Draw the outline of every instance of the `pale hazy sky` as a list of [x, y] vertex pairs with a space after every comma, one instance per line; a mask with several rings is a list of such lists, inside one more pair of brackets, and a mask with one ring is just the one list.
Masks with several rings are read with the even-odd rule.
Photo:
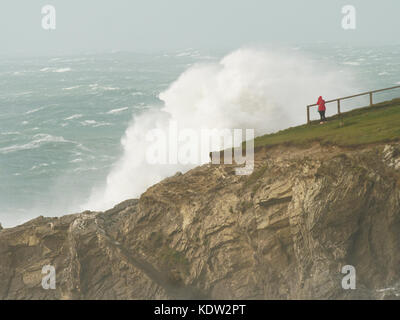
[[[98, 52], [105, 52], [116, 50], [147, 52], [166, 50], [177, 50], [190, 47], [200, 49], [229, 49], [251, 44], [295, 44], [321, 42], [375, 45], [395, 43], [399, 44], [400, 18], [400, 0], [394, 0], [272, 0], [105, 0], [0, 0], [0, 54], [47, 54]], [[41, 7], [47, 4], [53, 5], [56, 9], [57, 17], [57, 29], [52, 31], [44, 31], [41, 26]], [[357, 30], [343, 30], [341, 26], [342, 15], [341, 7], [349, 4], [354, 5], [357, 11]]]

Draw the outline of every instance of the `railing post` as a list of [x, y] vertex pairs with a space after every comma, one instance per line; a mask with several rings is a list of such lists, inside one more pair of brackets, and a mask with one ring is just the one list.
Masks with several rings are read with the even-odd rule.
[[370, 100], [370, 106], [374, 105], [373, 104], [373, 92], [369, 92]]
[[309, 108], [310, 108], [307, 104], [307, 124], [310, 124], [310, 111]]
[[340, 103], [340, 99], [338, 99], [337, 102], [337, 106], [338, 114], [340, 115], [341, 114]]

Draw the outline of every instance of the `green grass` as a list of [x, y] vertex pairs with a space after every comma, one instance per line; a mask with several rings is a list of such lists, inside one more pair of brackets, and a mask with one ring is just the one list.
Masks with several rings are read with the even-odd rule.
[[[255, 138], [255, 147], [270, 146], [279, 144], [300, 145], [304, 145], [318, 140], [321, 144], [333, 144], [343, 146], [356, 146], [381, 142], [395, 141], [400, 139], [400, 99], [393, 99], [395, 100], [385, 102], [369, 107], [360, 108], [341, 114], [340, 119], [337, 115], [329, 118], [327, 123], [320, 125], [318, 121], [314, 121], [309, 125], [303, 125], [286, 129], [273, 134], [269, 134]], [[316, 112], [316, 109], [311, 109], [310, 112]]]

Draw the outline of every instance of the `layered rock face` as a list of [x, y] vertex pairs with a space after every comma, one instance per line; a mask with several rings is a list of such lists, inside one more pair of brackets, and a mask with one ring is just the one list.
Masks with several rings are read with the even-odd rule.
[[[356, 149], [342, 149], [338, 147], [315, 144], [301, 148], [283, 146], [257, 150], [255, 171], [249, 176], [236, 176], [233, 165], [202, 165], [182, 175], [177, 174], [148, 189], [138, 200], [128, 200], [105, 212], [87, 212], [56, 218], [38, 218], [18, 227], [0, 230], [0, 299], [348, 299], [377, 299], [397, 297], [400, 278], [400, 150], [399, 144], [370, 146]], [[46, 290], [42, 286], [42, 268], [47, 265], [55, 266], [57, 288]], [[342, 281], [346, 274], [340, 273], [345, 265], [354, 266], [356, 273], [356, 289], [343, 290]]]

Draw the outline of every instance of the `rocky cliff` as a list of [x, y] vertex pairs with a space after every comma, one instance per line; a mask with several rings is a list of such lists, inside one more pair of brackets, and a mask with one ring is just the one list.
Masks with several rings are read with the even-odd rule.
[[[138, 200], [128, 200], [105, 212], [86, 212], [55, 218], [40, 217], [18, 227], [0, 230], [0, 299], [265, 299], [368, 299], [395, 298], [399, 295], [400, 267], [400, 144], [378, 145], [350, 149], [315, 144], [305, 147], [280, 146], [256, 150], [256, 169], [251, 176], [237, 176], [232, 165], [203, 165], [183, 174], [177, 174], [148, 189]], [[346, 265], [353, 265], [356, 271], [356, 289], [343, 290], [341, 268]], [[56, 268], [56, 290], [42, 288], [42, 267], [50, 264]]]

